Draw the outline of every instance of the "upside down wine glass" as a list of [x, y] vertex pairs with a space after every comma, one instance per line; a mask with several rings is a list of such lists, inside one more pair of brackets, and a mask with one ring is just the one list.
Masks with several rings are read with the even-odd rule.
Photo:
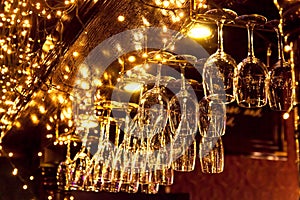
[[152, 134], [154, 135], [161, 132], [167, 123], [169, 108], [169, 102], [168, 98], [160, 87], [161, 75], [161, 67], [165, 60], [164, 53], [162, 52], [149, 52], [148, 56], [149, 55], [154, 55], [154, 59], [149, 61], [153, 67], [156, 67], [157, 69], [156, 79], [154, 87], [152, 89], [148, 90], [141, 96], [139, 104], [138, 112], [140, 115], [139, 126], [149, 126]]
[[291, 109], [293, 105], [293, 86], [294, 88], [293, 79], [292, 68], [289, 62], [286, 62], [284, 58], [283, 45], [283, 37], [281, 24], [278, 25], [278, 21], [272, 20], [270, 23], [273, 21], [273, 27], [276, 32], [278, 41], [278, 60], [272, 67], [270, 72], [269, 95], [268, 99], [269, 101], [269, 105], [272, 110], [279, 111], [287, 111]]
[[224, 52], [223, 43], [223, 25], [225, 24], [232, 23], [237, 16], [235, 12], [229, 9], [212, 9], [207, 11], [204, 15], [208, 20], [212, 20], [216, 22], [218, 29], [218, 47], [217, 51], [208, 58], [204, 65], [203, 74], [203, 79], [205, 96], [209, 98], [213, 98], [220, 99], [225, 103], [232, 103], [235, 99], [233, 89], [234, 72], [237, 66], [236, 61], [228, 54]]
[[197, 131], [198, 117], [198, 103], [196, 94], [192, 94], [188, 91], [186, 87], [185, 72], [185, 68], [190, 65], [194, 66], [197, 60], [195, 56], [189, 55], [178, 55], [170, 58], [170, 61], [180, 66], [181, 72], [181, 87], [179, 92], [171, 98], [170, 103], [169, 101], [171, 111], [170, 116], [170, 127], [172, 132], [174, 136], [173, 155], [173, 161], [172, 166], [174, 170], [181, 171], [190, 171], [194, 170], [196, 154], [195, 135]]
[[253, 108], [262, 107], [266, 105], [267, 101], [267, 93], [269, 81], [269, 77], [267, 68], [265, 64], [257, 58], [256, 58], [254, 54], [253, 41], [253, 32], [255, 25], [261, 25], [265, 24], [267, 20], [264, 16], [255, 14], [249, 15], [243, 15], [238, 17], [237, 20], [242, 22], [246, 24], [248, 35], [248, 55], [243, 61], [239, 63], [236, 71], [235, 89], [237, 104], [241, 107], [249, 108]]

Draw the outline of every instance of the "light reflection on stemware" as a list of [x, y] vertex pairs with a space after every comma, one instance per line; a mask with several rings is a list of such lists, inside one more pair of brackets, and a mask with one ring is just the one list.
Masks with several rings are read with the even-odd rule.
[[201, 168], [202, 173], [219, 173], [223, 172], [224, 168], [224, 150], [222, 141], [221, 137], [210, 137], [212, 138], [203, 137], [199, 145], [199, 153]]
[[272, 67], [269, 73], [270, 75], [269, 91], [268, 94], [269, 105], [272, 110], [279, 111], [289, 111], [293, 106], [293, 90], [294, 86], [293, 79], [293, 74], [291, 64], [285, 60], [284, 56], [283, 43], [283, 35], [281, 25], [278, 20], [273, 20], [267, 23], [272, 25], [273, 29], [277, 32], [278, 46], [278, 60]]
[[262, 61], [255, 57], [254, 53], [253, 40], [253, 32], [255, 25], [260, 24], [265, 24], [267, 20], [264, 16], [254, 14], [250, 15], [243, 15], [238, 17], [237, 20], [243, 22], [241, 23], [246, 23], [248, 34], [248, 56], [243, 61], [239, 63], [236, 72], [236, 79], [234, 84], [235, 88], [236, 99], [239, 106], [247, 108], [253, 108], [262, 107], [267, 104], [268, 91], [269, 81], [269, 76], [268, 71], [266, 65]]
[[223, 28], [224, 24], [232, 23], [235, 18], [237, 17], [237, 13], [229, 9], [211, 9], [206, 11], [204, 15], [208, 20], [212, 20], [216, 22], [218, 29], [218, 48], [216, 52], [209, 57], [206, 61], [204, 65], [203, 74], [203, 81], [205, 96], [209, 98], [216, 98], [221, 100], [227, 103], [232, 103], [235, 99], [233, 86], [234, 82], [234, 73], [236, 69], [237, 65], [235, 60], [228, 54], [224, 52], [223, 43]]
[[224, 103], [220, 100], [216, 100], [216, 99], [212, 100], [205, 98], [203, 98], [203, 99], [199, 101], [199, 112], [200, 110], [199, 119], [199, 126], [198, 124], [200, 134], [204, 137], [212, 138], [215, 137], [219, 137], [225, 134], [226, 126], [226, 107]]

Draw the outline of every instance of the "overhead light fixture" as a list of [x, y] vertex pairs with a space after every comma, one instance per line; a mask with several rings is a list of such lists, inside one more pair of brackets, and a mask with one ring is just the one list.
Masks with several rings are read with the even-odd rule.
[[205, 39], [210, 38], [213, 34], [213, 33], [210, 27], [204, 24], [197, 23], [193, 23], [193, 26], [192, 24], [187, 32], [188, 37], [195, 39]]

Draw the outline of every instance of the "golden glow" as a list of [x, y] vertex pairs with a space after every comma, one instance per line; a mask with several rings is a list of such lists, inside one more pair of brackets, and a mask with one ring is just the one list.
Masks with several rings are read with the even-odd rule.
[[17, 128], [21, 128], [22, 126], [20, 122], [18, 120], [17, 122], [16, 120], [15, 125]]
[[39, 122], [39, 120], [36, 114], [31, 114], [30, 117], [31, 121], [35, 124], [38, 124]]
[[284, 48], [285, 53], [286, 52], [290, 52], [292, 49], [290, 45], [285, 45]]
[[128, 61], [132, 63], [136, 61], [136, 57], [134, 56], [129, 56], [128, 59]]
[[30, 176], [29, 180], [30, 178], [30, 180], [34, 180], [34, 176]]
[[125, 19], [125, 17], [121, 15], [119, 17], [118, 15], [118, 20], [119, 22], [123, 22]]
[[208, 38], [212, 36], [212, 31], [209, 27], [202, 24], [196, 23], [189, 29], [189, 31], [187, 33], [188, 36], [195, 39], [203, 39]]
[[289, 113], [284, 113], [283, 115], [283, 119], [286, 120], [290, 117]]
[[28, 187], [25, 183], [25, 185], [23, 185], [23, 189], [26, 190], [28, 189]]
[[15, 177], [18, 173], [18, 169], [16, 168], [14, 168], [12, 173]]
[[75, 57], [78, 57], [79, 55], [79, 53], [75, 51], [75, 53], [74, 51], [72, 55]]
[[13, 157], [14, 154], [11, 152], [7, 155], [10, 157]]
[[139, 91], [142, 89], [143, 85], [144, 84], [133, 82], [131, 82], [129, 83], [124, 86], [124, 90], [128, 92], [132, 92], [130, 93], [134, 92]]
[[40, 105], [39, 108], [40, 113], [42, 114], [46, 113], [45, 107], [42, 105]]

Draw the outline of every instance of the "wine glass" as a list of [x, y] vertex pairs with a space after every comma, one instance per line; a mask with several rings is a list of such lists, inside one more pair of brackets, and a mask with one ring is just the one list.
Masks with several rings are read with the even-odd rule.
[[147, 54], [152, 57], [154, 55], [149, 62], [153, 62], [151, 66], [153, 66], [157, 68], [156, 78], [154, 87], [147, 91], [142, 95], [140, 99], [138, 111], [139, 115], [139, 126], [145, 126], [145, 125], [150, 127], [150, 132], [154, 135], [161, 132], [167, 123], [169, 108], [169, 99], [163, 91], [160, 86], [161, 76], [161, 69], [162, 65], [165, 61], [165, 53], [155, 52], [151, 52]]
[[237, 16], [235, 12], [229, 9], [212, 9], [205, 12], [204, 17], [215, 21], [217, 25], [218, 31], [218, 48], [216, 52], [209, 57], [206, 61], [204, 65], [203, 72], [203, 81], [205, 96], [209, 98], [215, 98], [222, 99], [224, 102], [229, 103], [233, 102], [235, 99], [233, 87], [234, 79], [234, 72], [237, 66], [236, 61], [228, 54], [224, 52], [223, 43], [223, 28], [224, 24], [232, 23]]
[[235, 89], [237, 104], [241, 107], [249, 108], [253, 108], [262, 107], [266, 105], [267, 101], [269, 80], [269, 76], [267, 68], [265, 64], [257, 58], [256, 58], [254, 54], [253, 41], [253, 31], [255, 26], [259, 24], [265, 24], [267, 20], [264, 16], [255, 14], [249, 15], [243, 15], [238, 17], [237, 20], [243, 22], [241, 23], [246, 23], [248, 34], [248, 56], [243, 60], [239, 63], [236, 71]]
[[278, 43], [278, 60], [272, 67], [269, 73], [270, 75], [269, 91], [268, 94], [269, 105], [272, 110], [279, 111], [289, 111], [293, 106], [293, 86], [294, 88], [293, 79], [292, 68], [289, 62], [285, 61], [283, 47], [283, 34], [281, 28], [279, 28], [283, 25], [280, 25], [278, 20], [273, 20], [267, 23], [270, 25], [272, 25], [277, 35]]
[[90, 158], [89, 147], [87, 147], [87, 142], [88, 130], [90, 129], [87, 129], [83, 139], [82, 140], [82, 144], [81, 149], [77, 152], [72, 161], [70, 165], [70, 174], [69, 179], [70, 177], [69, 184], [70, 184], [69, 189], [72, 190], [83, 190], [85, 189], [84, 186], [85, 177], [87, 173], [89, 162], [90, 164]]
[[224, 150], [222, 141], [221, 137], [213, 137], [207, 138], [209, 137], [203, 137], [200, 142], [199, 147], [199, 153], [201, 168], [202, 173], [219, 173], [223, 172], [224, 166]]
[[211, 137], [209, 138], [222, 136], [225, 134], [226, 126], [226, 108], [225, 103], [221, 101], [223, 100], [217, 99], [213, 99], [203, 98], [203, 99], [199, 101], [199, 112], [200, 110], [199, 118], [199, 124], [198, 124], [200, 135], [204, 137]]
[[172, 97], [169, 103], [171, 112], [170, 113], [170, 124], [171, 130], [176, 138], [176, 135], [185, 136], [189, 136], [194, 134], [197, 132], [198, 114], [198, 102], [197, 97], [195, 93], [193, 94], [189, 91], [187, 89], [185, 77], [185, 68], [189, 65], [195, 66], [193, 65], [197, 62], [197, 58], [191, 55], [177, 55], [170, 58], [170, 63], [180, 66], [181, 74], [181, 82], [180, 91]]
[[198, 117], [198, 102], [197, 97], [195, 93], [193, 94], [187, 90], [185, 76], [185, 69], [188, 65], [194, 67], [197, 60], [197, 58], [191, 55], [177, 55], [170, 58], [171, 64], [179, 65], [181, 72], [181, 82], [180, 91], [172, 97], [169, 103], [171, 112], [170, 113], [170, 127], [174, 137], [173, 147], [172, 151], [173, 155], [173, 159], [172, 168], [178, 171], [191, 171], [194, 169], [195, 157], [195, 151], [193, 143], [195, 135], [197, 131]]

